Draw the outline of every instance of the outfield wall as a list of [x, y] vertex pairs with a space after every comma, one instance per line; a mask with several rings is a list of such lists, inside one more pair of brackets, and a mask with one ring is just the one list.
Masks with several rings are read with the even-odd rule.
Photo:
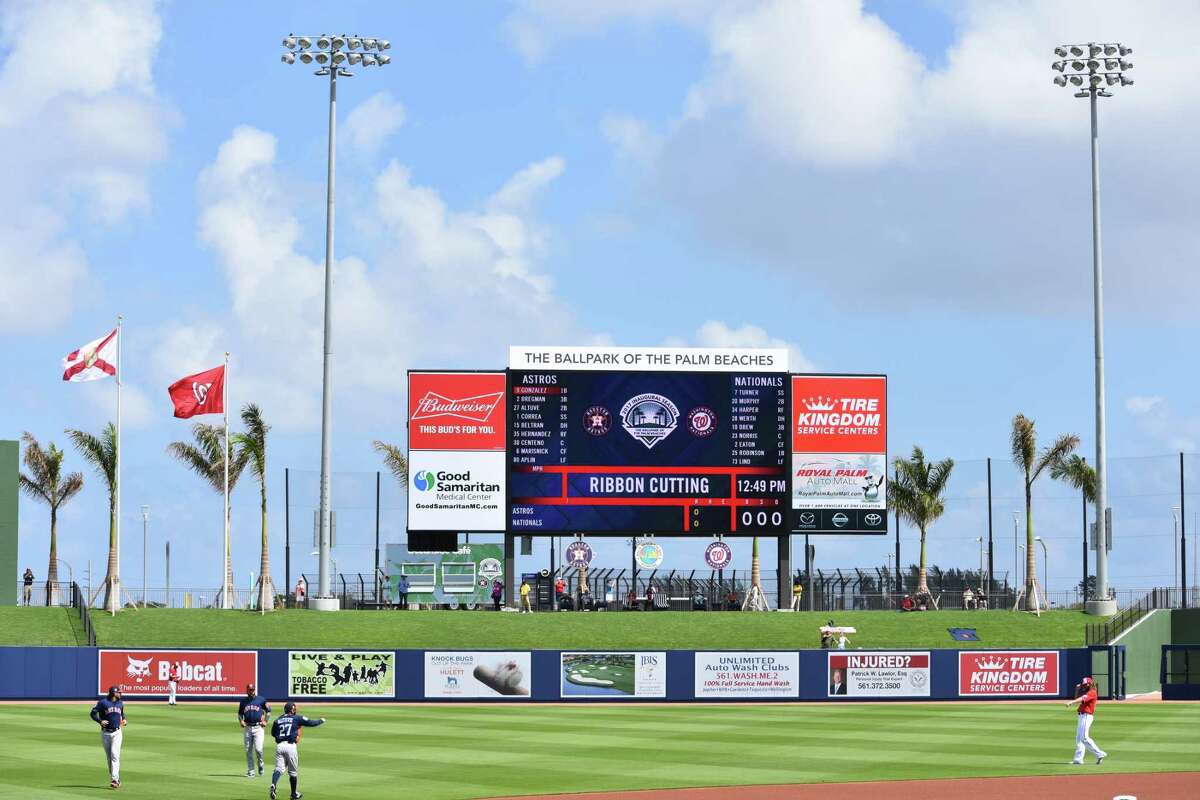
[[178, 686], [179, 698], [209, 700], [241, 696], [246, 683], [255, 682], [264, 695], [277, 701], [285, 699], [375, 702], [668, 701], [811, 701], [844, 702], [894, 700], [1035, 699], [1068, 697], [1081, 677], [1089, 673], [1091, 660], [1088, 649], [1027, 650], [789, 651], [591, 651], [257, 650], [117, 649], [77, 647], [0, 648], [0, 700], [92, 700], [112, 684], [120, 685], [128, 700], [165, 698], [169, 664], [179, 661], [183, 677]]

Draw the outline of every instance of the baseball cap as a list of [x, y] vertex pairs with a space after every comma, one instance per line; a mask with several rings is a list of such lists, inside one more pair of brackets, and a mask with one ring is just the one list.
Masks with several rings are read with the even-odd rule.
[[252, 694], [255, 692], [255, 685], [251, 683], [247, 684], [245, 688], [247, 693]]
[[297, 709], [296, 703], [290, 701], [285, 704], [284, 709], [285, 713], [294, 713]]
[[1089, 685], [1094, 681], [1090, 676], [1086, 676], [1080, 681], [1084, 686]]
[[107, 694], [108, 696], [119, 695], [120, 691], [119, 687], [115, 685], [109, 687]]

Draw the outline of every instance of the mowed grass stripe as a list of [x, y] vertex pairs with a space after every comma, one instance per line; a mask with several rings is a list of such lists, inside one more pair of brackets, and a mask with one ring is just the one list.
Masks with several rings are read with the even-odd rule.
[[[787, 706], [425, 706], [305, 706], [301, 709], [311, 716], [328, 716], [330, 724], [304, 734], [301, 746], [302, 788], [316, 798], [411, 795], [434, 800], [455, 800], [492, 795], [688, 786], [1070, 773], [1075, 715], [1054, 704]], [[130, 703], [122, 798], [155, 798], [179, 794], [207, 798], [263, 798], [267, 781], [240, 777], [245, 765], [234, 707]], [[105, 782], [102, 752], [85, 704], [63, 706], [0, 706], [0, 725], [27, 735], [10, 738], [0, 797], [91, 797]], [[1095, 733], [1114, 757], [1098, 769], [1107, 772], [1184, 770], [1192, 767], [1200, 733], [1200, 705], [1102, 705]], [[266, 744], [268, 764], [273, 761], [273, 744]]]

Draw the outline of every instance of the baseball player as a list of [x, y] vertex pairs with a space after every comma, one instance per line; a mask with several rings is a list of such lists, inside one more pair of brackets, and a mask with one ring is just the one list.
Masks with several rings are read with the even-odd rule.
[[257, 758], [257, 775], [264, 775], [263, 742], [264, 730], [270, 716], [270, 707], [266, 700], [258, 694], [253, 684], [247, 684], [246, 695], [239, 703], [238, 712], [239, 723], [242, 728], [247, 768], [246, 777], [251, 778], [255, 777], [255, 758]]
[[90, 712], [91, 719], [99, 724], [101, 731], [101, 740], [106, 756], [110, 778], [110, 788], [116, 789], [121, 787], [120, 774], [120, 754], [123, 736], [122, 729], [127, 724], [119, 689], [113, 685], [108, 691], [106, 697], [101, 699]]
[[325, 718], [311, 720], [297, 713], [297, 708], [295, 702], [287, 702], [284, 707], [284, 714], [275, 720], [270, 731], [276, 742], [276, 756], [270, 791], [270, 800], [276, 800], [277, 782], [286, 769], [289, 775], [291, 790], [290, 799], [297, 800], [303, 796], [298, 789], [298, 744], [302, 727], [317, 727], [325, 723]]
[[1107, 755], [1090, 737], [1090, 729], [1093, 721], [1098, 694], [1092, 677], [1088, 676], [1083, 678], [1081, 682], [1076, 688], [1076, 698], [1065, 703], [1067, 707], [1078, 706], [1078, 718], [1076, 734], [1076, 749], [1072, 764], [1078, 765], [1083, 763], [1085, 749], [1095, 756], [1097, 765], [1101, 763]]
[[172, 706], [176, 705], [176, 699], [177, 685], [180, 678], [180, 663], [177, 661], [171, 664], [168, 676], [168, 683], [169, 693], [168, 704]]

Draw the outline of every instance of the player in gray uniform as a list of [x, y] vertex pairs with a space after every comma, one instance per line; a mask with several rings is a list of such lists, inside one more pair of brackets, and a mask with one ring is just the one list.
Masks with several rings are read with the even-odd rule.
[[239, 723], [243, 730], [243, 738], [247, 767], [247, 778], [254, 778], [255, 757], [257, 757], [257, 774], [261, 776], [264, 772], [263, 747], [263, 734], [270, 717], [270, 707], [267, 701], [257, 693], [256, 687], [250, 683], [246, 687], [246, 695], [239, 703], [238, 713]]
[[98, 723], [101, 729], [101, 740], [106, 756], [110, 778], [110, 788], [116, 789], [121, 787], [120, 774], [120, 756], [123, 737], [123, 728], [126, 724], [124, 709], [119, 690], [116, 686], [111, 686], [105, 698], [100, 699], [90, 713], [92, 720]]
[[316, 727], [326, 722], [325, 718], [311, 720], [297, 713], [297, 708], [295, 702], [287, 702], [284, 707], [284, 714], [276, 719], [272, 724], [271, 733], [276, 742], [276, 756], [270, 791], [270, 800], [277, 800], [277, 782], [285, 770], [288, 772], [291, 786], [290, 799], [297, 800], [303, 796], [298, 789], [298, 742], [303, 727]]

